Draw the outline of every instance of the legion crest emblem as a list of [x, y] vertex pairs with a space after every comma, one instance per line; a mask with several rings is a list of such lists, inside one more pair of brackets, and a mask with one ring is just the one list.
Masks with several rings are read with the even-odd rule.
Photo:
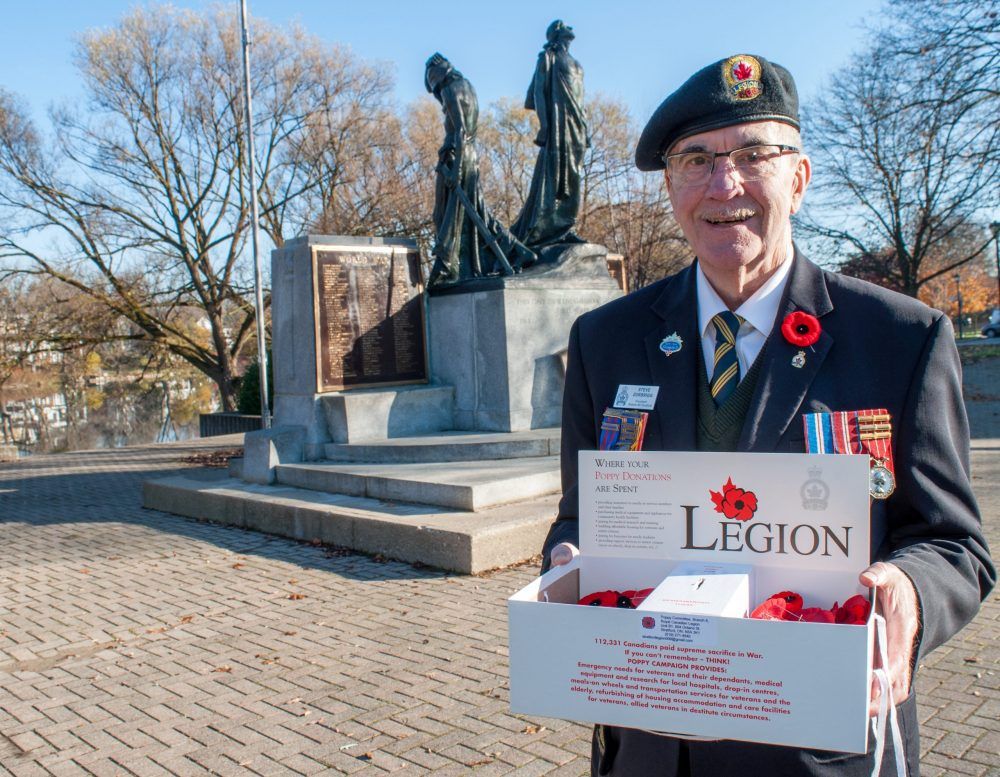
[[726, 60], [723, 64], [723, 75], [729, 90], [730, 96], [735, 100], [742, 101], [755, 99], [763, 93], [763, 85], [761, 79], [762, 70], [759, 61], [753, 57], [746, 55], [737, 55]]

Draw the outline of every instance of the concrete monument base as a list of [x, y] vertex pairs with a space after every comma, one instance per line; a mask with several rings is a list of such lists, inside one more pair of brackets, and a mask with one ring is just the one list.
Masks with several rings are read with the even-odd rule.
[[[318, 371], [318, 339], [312, 254], [316, 247], [357, 239], [310, 237], [290, 242], [273, 255], [273, 295], [275, 400], [273, 428], [246, 434], [244, 456], [228, 473], [194, 472], [145, 484], [144, 503], [147, 507], [303, 539], [333, 543], [368, 552], [472, 574], [526, 560], [536, 553], [557, 510], [560, 486], [559, 430], [568, 333], [576, 317], [622, 294], [607, 272], [605, 248], [584, 243], [546, 248], [538, 265], [517, 276], [484, 278], [433, 291], [427, 300], [431, 383], [319, 391]], [[371, 239], [356, 245], [396, 245]]]
[[324, 410], [329, 438], [334, 443], [353, 443], [431, 433], [453, 429], [453, 405], [454, 391], [451, 386], [409, 386], [392, 389], [355, 390], [322, 394], [319, 399]]
[[577, 316], [622, 295], [606, 268], [606, 248], [585, 244], [566, 247], [559, 265], [543, 265], [517, 276], [487, 278], [432, 292], [428, 302], [431, 372], [434, 382], [455, 387], [454, 421], [456, 430], [517, 431], [559, 425], [565, 368], [565, 351], [570, 328]]
[[[232, 461], [229, 473], [216, 469], [193, 470], [144, 483], [143, 506], [304, 540], [331, 543], [360, 551], [467, 573], [477, 573], [523, 561], [535, 556], [557, 511], [559, 486], [559, 434], [552, 429], [499, 435], [461, 432], [385, 440], [360, 444], [329, 444], [330, 453], [342, 460], [296, 464], [294, 447], [301, 441], [301, 431], [282, 427], [247, 435], [247, 458]], [[249, 459], [250, 449], [258, 449], [256, 464]]]

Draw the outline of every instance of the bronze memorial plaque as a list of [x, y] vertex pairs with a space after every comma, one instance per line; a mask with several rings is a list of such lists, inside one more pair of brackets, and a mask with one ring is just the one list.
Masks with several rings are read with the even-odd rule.
[[313, 280], [317, 351], [317, 391], [321, 393], [345, 389], [427, 382], [427, 359], [419, 252], [416, 248], [386, 246], [332, 247], [316, 247], [313, 251]]

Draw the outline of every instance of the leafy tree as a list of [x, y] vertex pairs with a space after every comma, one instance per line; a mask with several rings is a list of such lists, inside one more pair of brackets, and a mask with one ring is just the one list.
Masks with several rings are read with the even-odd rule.
[[588, 114], [591, 128], [592, 148], [585, 161], [583, 178], [585, 190], [578, 232], [593, 241], [607, 246], [610, 251], [624, 256], [630, 289], [638, 289], [677, 271], [693, 261], [693, 254], [674, 218], [662, 175], [639, 172], [635, 167], [633, 155], [640, 131], [625, 105], [619, 101], [598, 94], [588, 104]]
[[[239, 384], [239, 389], [237, 407], [238, 412], [253, 415], [260, 415], [261, 411], [260, 388], [260, 362], [255, 359], [247, 367]], [[269, 407], [273, 401], [273, 376], [271, 355], [269, 351], [267, 355], [268, 401]]]
[[[661, 176], [640, 173], [635, 169], [633, 157], [638, 131], [625, 105], [618, 101], [599, 94], [588, 100], [587, 107], [591, 137], [591, 148], [585, 157], [581, 178], [583, 193], [576, 231], [582, 236], [625, 256], [630, 289], [638, 288], [678, 270], [692, 260], [691, 252], [673, 217]], [[488, 203], [502, 221], [509, 223], [516, 217], [527, 194], [538, 150], [533, 141], [537, 131], [535, 113], [519, 108], [519, 103], [506, 99], [493, 104], [485, 116], [479, 136], [483, 149], [481, 154], [484, 189]]]
[[881, 257], [889, 261], [880, 271], [890, 284], [915, 297], [922, 286], [981, 256], [989, 245], [989, 235], [971, 244], [955, 238], [976, 224], [985, 223], [1000, 191], [1000, 21], [997, 0], [890, 1], [888, 22], [872, 34], [868, 49], [832, 77], [822, 97], [806, 111], [807, 144], [814, 161], [815, 177], [801, 226], [824, 241], [828, 259], [864, 256], [867, 264]]
[[[164, 6], [135, 9], [113, 28], [85, 33], [77, 46], [76, 61], [86, 95], [86, 104], [52, 110], [48, 134], [35, 126], [23, 101], [0, 90], [0, 256], [11, 270], [56, 279], [82, 293], [130, 327], [130, 334], [157, 345], [191, 364], [217, 384], [224, 410], [234, 407], [237, 361], [255, 336], [251, 262], [248, 255], [249, 209], [240, 34], [234, 13], [197, 13]], [[359, 62], [346, 49], [324, 46], [295, 26], [285, 31], [259, 21], [254, 23], [252, 70], [262, 230], [274, 245], [306, 229], [326, 202], [361, 198], [369, 160], [377, 162], [391, 81], [382, 69]]]

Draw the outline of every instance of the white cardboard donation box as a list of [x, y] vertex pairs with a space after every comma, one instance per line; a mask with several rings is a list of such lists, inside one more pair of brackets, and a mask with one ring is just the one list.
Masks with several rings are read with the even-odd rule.
[[[695, 736], [854, 752], [866, 751], [874, 630], [871, 617], [866, 625], [776, 621], [704, 614], [708, 612], [736, 612], [731, 602], [748, 585], [750, 610], [775, 593], [791, 590], [802, 595], [806, 607], [828, 608], [856, 594], [869, 595], [857, 577], [869, 564], [869, 462], [866, 456], [787, 454], [586, 451], [579, 454], [580, 557], [534, 580], [508, 600], [511, 706], [513, 712]], [[575, 603], [590, 593], [661, 587], [636, 609], [582, 606]], [[730, 580], [695, 580], [699, 595], [725, 597], [723, 606], [676, 593], [686, 576], [714, 571]]]

